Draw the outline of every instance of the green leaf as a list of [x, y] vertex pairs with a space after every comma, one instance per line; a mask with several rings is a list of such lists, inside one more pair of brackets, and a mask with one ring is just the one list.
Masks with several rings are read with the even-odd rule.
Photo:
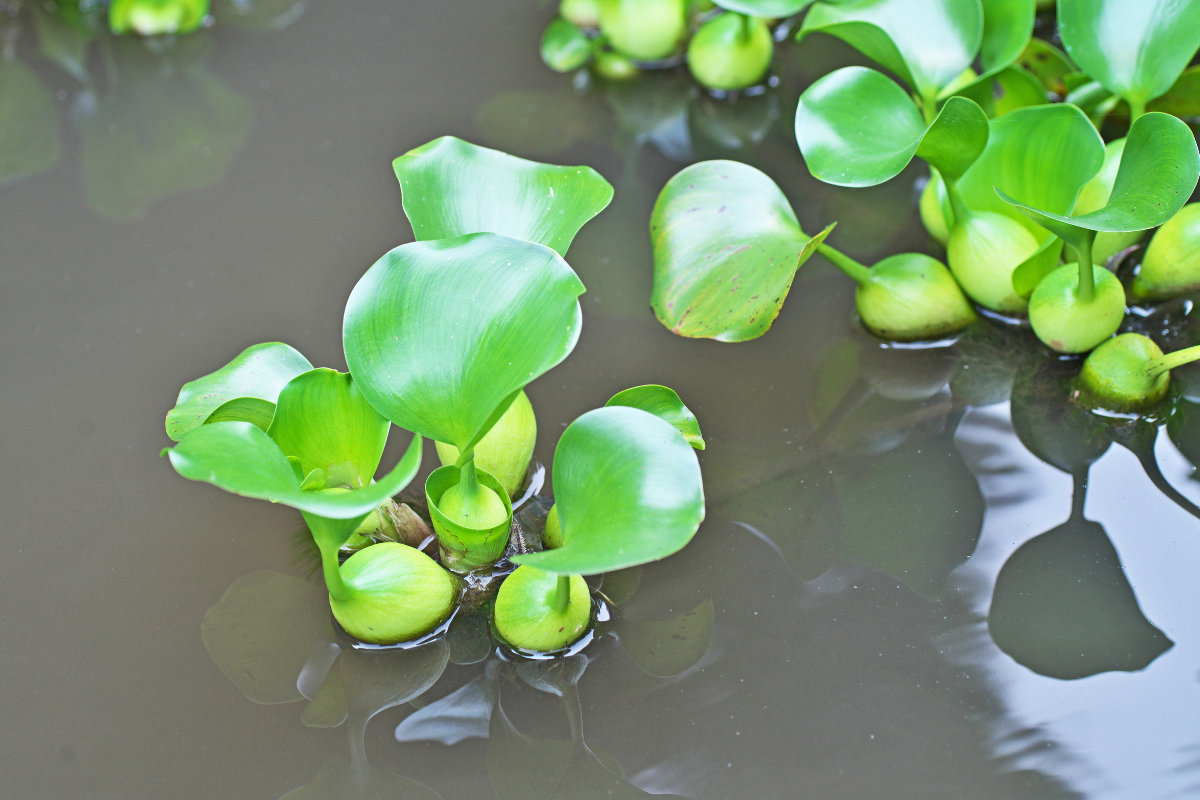
[[836, 4], [817, 2], [809, 11], [798, 34], [798, 40], [814, 31], [824, 32], [842, 39], [898, 76], [922, 97], [932, 98], [970, 66], [983, 40], [984, 18], [980, 0], [850, 0]]
[[364, 488], [338, 493], [301, 491], [301, 482], [280, 447], [262, 430], [248, 422], [223, 422], [199, 427], [188, 434], [174, 447], [165, 450], [176, 470], [185, 478], [207, 482], [239, 495], [283, 503], [308, 513], [332, 519], [347, 520], [367, 514], [386, 499], [395, 495], [412, 480], [420, 466], [422, 437], [416, 436], [392, 472], [378, 482]]
[[812, 4], [813, 0], [714, 0], [715, 4], [725, 10], [766, 19], [784, 19], [798, 13]]
[[1066, 51], [1080, 68], [1110, 91], [1123, 97], [1135, 106], [1144, 107], [1147, 102], [1167, 92], [1200, 48], [1200, 0], [1058, 0], [1058, 26]]
[[1190, 129], [1180, 120], [1169, 115], [1152, 112], [1139, 117], [1130, 128], [1108, 203], [1104, 207], [1076, 217], [1047, 211], [1019, 201], [997, 188], [997, 194], [1004, 200], [1072, 246], [1078, 248], [1086, 237], [1089, 252], [1093, 236], [1083, 232], [1144, 230], [1166, 222], [1187, 202], [1200, 177], [1200, 153]]
[[569, 72], [581, 67], [589, 61], [592, 55], [592, 42], [576, 24], [557, 16], [547, 27], [542, 36], [540, 52], [543, 62], [552, 69], [558, 72]]
[[250, 422], [265, 431], [269, 428], [275, 413], [275, 403], [258, 398], [250, 397], [243, 397], [230, 400], [224, 403], [215, 410], [205, 419], [204, 424], [229, 421], [239, 421]]
[[206, 613], [201, 626], [203, 645], [220, 670], [253, 702], [267, 704], [292, 702], [304, 698], [297, 687], [297, 680], [315, 641], [333, 641], [327, 594], [322, 588], [298, 578], [264, 570], [252, 572], [236, 581]]
[[524, 386], [563, 360], [577, 344], [582, 314], [577, 299], [585, 288], [566, 262], [549, 248], [491, 233], [481, 233], [432, 242], [414, 242], [391, 250], [366, 272], [351, 293], [344, 318], [343, 341], [347, 362], [358, 387], [374, 407], [399, 426], [467, 452], [489, 430]]
[[802, 94], [796, 116], [796, 137], [811, 174], [833, 185], [859, 187], [876, 185], [897, 176], [917, 154], [944, 173], [956, 179], [981, 154], [988, 139], [987, 115], [973, 101], [960, 97], [950, 98], [928, 129], [911, 98], [900, 86], [877, 71], [862, 67], [845, 67], [818, 80]]
[[659, 320], [674, 332], [684, 336], [734, 342], [758, 338], [770, 328], [786, 297], [796, 270], [815, 250], [833, 226], [811, 238], [802, 231], [788, 201], [770, 178], [755, 168], [733, 161], [707, 161], [687, 167], [672, 178], [660, 193], [651, 216], [650, 230], [654, 256], [654, 279], [651, 304]]
[[418, 241], [445, 239], [473, 233], [490, 232], [545, 245], [564, 255], [578, 230], [607, 206], [613, 197], [613, 187], [590, 166], [566, 167], [533, 162], [446, 136], [415, 149], [394, 160], [393, 167], [402, 188], [403, 206]]
[[1149, 103], [1147, 109], [1151, 111], [1157, 111], [1181, 117], [1200, 117], [1200, 65], [1196, 65], [1185, 70], [1167, 92]]
[[1064, 77], [1076, 71], [1075, 67], [1061, 50], [1043, 39], [1032, 38], [1016, 61], [1019, 65], [1038, 79], [1046, 89], [1063, 98], [1070, 92]]
[[1022, 297], [1028, 298], [1044, 277], [1058, 267], [1064, 243], [1058, 236], [1051, 236], [1044, 241], [1036, 252], [1017, 267], [1012, 273], [1012, 284], [1015, 292]]
[[[257, 398], [273, 406], [284, 386], [296, 376], [313, 368], [306, 358], [289, 345], [275, 342], [256, 345], [246, 349], [228, 364], [215, 372], [187, 383], [181, 389], [175, 406], [166, 416], [166, 431], [171, 440], [178, 441], [187, 433], [203, 424], [208, 418], [229, 401], [241, 398]], [[262, 405], [255, 412], [256, 419], [250, 420], [246, 410], [232, 406], [226, 410], [226, 417], [236, 413], [243, 415], [236, 418], [245, 421], [257, 421], [266, 411]]]
[[299, 459], [301, 471], [306, 474], [317, 469], [323, 470], [333, 486], [360, 488], [370, 483], [378, 466], [391, 424], [367, 402], [350, 375], [327, 369], [315, 369], [298, 376], [288, 383], [280, 393], [274, 418], [267, 432], [285, 454]]
[[984, 22], [979, 57], [985, 74], [997, 72], [1017, 60], [1031, 41], [1036, 9], [1034, 0], [982, 0]]
[[605, 406], [626, 406], [640, 409], [655, 415], [674, 426], [683, 436], [685, 440], [696, 449], [703, 450], [705, 445], [696, 417], [683, 403], [675, 391], [667, 387], [659, 385], [645, 385], [628, 389], [616, 394], [607, 402]]
[[1003, 201], [995, 193], [995, 186], [1014, 196], [1029, 198], [1026, 202], [1060, 213], [1069, 213], [1081, 187], [1099, 171], [1104, 159], [1104, 145], [1097, 131], [1082, 112], [1070, 105], [1056, 104], [1019, 109], [991, 121], [988, 143], [983, 153], [959, 181], [959, 188], [967, 205], [974, 210], [1002, 213], [1023, 223], [1042, 243], [1050, 234]]
[[556, 448], [553, 466], [553, 484], [564, 541], [562, 548], [514, 557], [514, 561], [559, 574], [598, 574], [659, 560], [681, 549], [691, 540], [704, 516], [704, 497], [697, 456], [672, 425], [641, 409], [613, 406], [587, 412], [566, 428]]

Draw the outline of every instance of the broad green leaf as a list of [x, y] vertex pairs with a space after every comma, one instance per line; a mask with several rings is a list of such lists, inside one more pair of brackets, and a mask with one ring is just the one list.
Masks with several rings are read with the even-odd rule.
[[485, 435], [524, 386], [563, 360], [573, 349], [580, 333], [581, 311], [577, 299], [586, 289], [565, 261], [550, 248], [492, 233], [480, 233], [437, 241], [415, 242], [393, 249], [368, 270], [352, 291], [344, 317], [343, 340], [346, 358], [357, 385], [374, 407], [399, 426], [455, 447], [464, 455]]
[[1031, 198], [1026, 202], [1060, 213], [1069, 213], [1081, 187], [1099, 171], [1104, 159], [1104, 145], [1099, 135], [1086, 116], [1074, 106], [1058, 104], [1019, 109], [991, 121], [987, 147], [958, 183], [967, 206], [976, 211], [990, 211], [1005, 214], [1025, 225], [1042, 243], [1050, 234], [1004, 202], [995, 193], [996, 187], [1014, 196]]
[[655, 415], [674, 426], [695, 449], [704, 450], [705, 444], [696, 417], [683, 403], [675, 391], [667, 387], [659, 385], [645, 385], [628, 389], [616, 394], [607, 402], [605, 406], [627, 406], [640, 409]]
[[789, 202], [770, 178], [753, 167], [730, 161], [708, 161], [690, 166], [673, 177], [659, 195], [651, 217], [650, 229], [654, 258], [654, 279], [651, 304], [659, 320], [677, 335], [733, 342], [757, 338], [767, 331], [778, 314], [797, 270], [825, 238], [829, 228], [811, 238], [801, 230]]
[[962, 88], [955, 88], [953, 84], [943, 88], [941, 95], [953, 94], [968, 97], [980, 105], [990, 116], [994, 115], [990, 96], [996, 83], [1004, 84], [1000, 76], [1007, 72], [1007, 68], [1017, 60], [1030, 42], [1036, 9], [1034, 0], [982, 0], [984, 19], [983, 35], [979, 58], [983, 73]]
[[1050, 236], [1043, 242], [1035, 253], [1023, 262], [1013, 271], [1012, 282], [1014, 290], [1018, 295], [1028, 298], [1043, 278], [1059, 266], [1064, 243], [1058, 236]]
[[974, 101], [992, 118], [998, 117], [1020, 108], [1049, 103], [1049, 98], [1045, 89], [1037, 78], [1019, 65], [1013, 64], [990, 76], [985, 80], [976, 82], [956, 93]]
[[62, 149], [58, 106], [53, 94], [29, 67], [15, 61], [0, 61], [0, 125], [4, 135], [0, 140], [0, 187], [49, 168], [59, 161]]
[[581, 67], [590, 60], [592, 53], [592, 42], [576, 24], [557, 16], [545, 29], [541, 42], [541, 56], [545, 64], [557, 72], [569, 72]]
[[811, 32], [820, 31], [842, 39], [898, 76], [922, 97], [931, 99], [970, 66], [983, 40], [984, 19], [980, 0], [851, 0], [834, 4], [825, 2], [815, 3], [806, 16], [796, 38], [801, 39]]
[[513, 557], [516, 562], [559, 574], [596, 574], [638, 565], [666, 557], [684, 547], [694, 535], [704, 517], [704, 494], [698, 461], [693, 450], [672, 425], [641, 409], [612, 406], [587, 412], [566, 428], [556, 448], [553, 466], [553, 486], [565, 543], [557, 549]]
[[445, 135], [394, 160], [393, 167], [402, 188], [403, 206], [418, 241], [447, 239], [473, 233], [490, 232], [545, 245], [564, 255], [578, 230], [607, 206], [613, 197], [613, 187], [592, 168], [558, 166], [532, 162]]
[[812, 4], [813, 0], [714, 0], [716, 5], [729, 11], [767, 19], [783, 19], [796, 14]]
[[422, 437], [415, 436], [403, 457], [388, 475], [368, 487], [339, 493], [301, 491], [301, 482], [280, 447], [262, 430], [248, 422], [223, 422], [199, 427], [189, 433], [175, 447], [164, 450], [176, 470], [185, 478], [207, 482], [239, 495], [283, 503], [307, 513], [337, 520], [346, 520], [367, 514], [386, 499], [395, 495], [412, 480], [420, 466]]
[[269, 401], [251, 397], [242, 397], [230, 400], [224, 403], [215, 410], [205, 419], [204, 424], [227, 421], [240, 421], [251, 422], [261, 429], [265, 431], [269, 428], [275, 413], [275, 404]]
[[349, 374], [327, 369], [315, 369], [294, 378], [280, 392], [275, 415], [267, 432], [285, 454], [298, 458], [303, 474], [318, 469], [323, 470], [332, 485], [358, 489], [370, 483], [381, 458], [390, 423], [369, 404]]
[[1058, 0], [1058, 26], [1064, 45], [1074, 62], [1111, 92], [1122, 96], [1136, 107], [1144, 107], [1147, 102], [1167, 92], [1200, 48], [1200, 0]]
[[[181, 389], [175, 407], [168, 412], [166, 419], [166, 432], [172, 440], [179, 441], [185, 434], [201, 425], [214, 413], [232, 400], [243, 398], [256, 398], [273, 406], [284, 386], [297, 375], [314, 369], [306, 358], [289, 345], [276, 342], [255, 345], [246, 349], [225, 366], [210, 374], [187, 383]], [[260, 415], [267, 413], [264, 406], [249, 411], [244, 403], [240, 411], [236, 405], [225, 409], [225, 417], [231, 417], [236, 413], [239, 420], [257, 422]], [[256, 419], [249, 419], [252, 412]]]
[[1077, 249], [1086, 237], [1088, 250], [1094, 234], [1083, 232], [1144, 230], [1161, 224], [1169, 219], [1187, 202], [1200, 177], [1200, 153], [1190, 129], [1180, 120], [1169, 115], [1152, 112], [1139, 117], [1130, 128], [1108, 203], [1103, 207], [1077, 217], [1046, 211], [1016, 199], [997, 188], [997, 194], [1004, 200]]
[[1176, 116], [1195, 118], [1200, 117], [1200, 65], [1196, 65], [1185, 70], [1167, 92], [1149, 103], [1147, 110], [1172, 114]]
[[842, 186], [860, 187], [876, 185], [897, 176], [917, 154], [944, 173], [956, 178], [981, 154], [988, 137], [987, 117], [973, 101], [960, 97], [950, 98], [929, 129], [908, 94], [897, 84], [877, 71], [861, 67], [845, 67], [818, 80], [802, 94], [796, 116], [796, 137], [811, 174], [826, 182]]
[[201, 626], [203, 645], [220, 670], [252, 701], [265, 704], [284, 703], [304, 699], [297, 687], [297, 680], [315, 641], [333, 641], [327, 594], [321, 587], [300, 579], [275, 572], [262, 570], [253, 572], [237, 580], [206, 613]]
[[1076, 71], [1075, 67], [1061, 50], [1043, 39], [1033, 38], [1028, 43], [1017, 60], [1018, 65], [1036, 77], [1048, 91], [1054, 92], [1060, 97], [1065, 97], [1070, 92], [1064, 77]]

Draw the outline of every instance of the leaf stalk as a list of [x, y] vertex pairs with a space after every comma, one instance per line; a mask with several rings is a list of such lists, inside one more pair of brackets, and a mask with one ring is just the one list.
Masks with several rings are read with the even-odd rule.
[[860, 286], [868, 286], [871, 280], [871, 273], [869, 268], [857, 262], [826, 244], [821, 243], [816, 250], [850, 277]]
[[1147, 375], [1152, 379], [1170, 370], [1200, 359], [1200, 345], [1199, 345], [1172, 352], [1147, 362], [1146, 369]]
[[569, 604], [570, 598], [570, 575], [559, 575], [557, 581], [551, 606], [554, 611], [559, 613], [564, 612]]

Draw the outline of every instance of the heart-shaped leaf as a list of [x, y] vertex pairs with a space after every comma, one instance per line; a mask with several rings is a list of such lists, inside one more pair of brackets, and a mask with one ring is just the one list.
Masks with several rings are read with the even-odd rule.
[[1084, 247], [1089, 254], [1096, 231], [1135, 231], [1155, 227], [1170, 219], [1187, 202], [1200, 177], [1200, 153], [1190, 129], [1181, 120], [1166, 114], [1152, 112], [1139, 117], [1130, 128], [1108, 203], [1104, 207], [1076, 217], [1047, 211], [1015, 199], [998, 188], [995, 192], [1006, 202], [1077, 249]]
[[959, 91], [947, 86], [943, 92], [969, 97], [991, 113], [986, 100], [993, 92], [993, 81], [1002, 82], [1000, 75], [1020, 57], [1030, 43], [1036, 10], [1035, 0], [982, 0], [984, 23], [979, 59], [984, 72]]
[[733, 161], [706, 161], [691, 166], [676, 174], [661, 191], [651, 216], [650, 230], [654, 256], [654, 279], [651, 302], [657, 318], [673, 332], [684, 336], [734, 342], [758, 338], [770, 328], [786, 297], [797, 269], [815, 250], [833, 226], [811, 238], [802, 231], [787, 199], [771, 179], [753, 167]]
[[1110, 91], [1123, 97], [1139, 111], [1149, 101], [1167, 92], [1200, 48], [1200, 1], [1190, 0], [1058, 0], [1058, 26], [1065, 48], [1076, 64]]
[[[296, 376], [313, 369], [311, 363], [295, 349], [283, 343], [274, 342], [250, 346], [221, 369], [185, 384], [179, 394], [176, 405], [168, 413], [166, 419], [166, 432], [172, 440], [179, 441], [185, 434], [201, 425], [218, 409], [229, 401], [242, 398], [257, 399], [270, 405], [271, 412], [282, 388]], [[255, 410], [265, 413], [265, 407], [260, 405]], [[259, 421], [242, 417], [238, 417], [244, 421]], [[245, 404], [250, 409], [256, 404]]]
[[268, 432], [284, 453], [299, 460], [302, 473], [307, 476], [314, 469], [322, 470], [328, 478], [327, 486], [359, 488], [369, 484], [379, 463], [391, 424], [369, 404], [349, 374], [327, 369], [315, 369], [292, 379], [280, 393], [275, 415]]
[[284, 703], [303, 699], [296, 683], [315, 641], [333, 641], [327, 594], [316, 585], [298, 578], [266, 570], [253, 572], [239, 579], [205, 615], [201, 628], [204, 646], [220, 670], [252, 701], [265, 704]]
[[556, 448], [553, 466], [553, 484], [564, 544], [552, 550], [517, 556], [512, 560], [558, 574], [599, 574], [661, 559], [681, 549], [691, 540], [704, 517], [704, 494], [698, 461], [693, 450], [672, 425], [641, 409], [611, 406], [587, 412], [566, 428]]
[[873, 186], [897, 176], [917, 154], [954, 180], [982, 153], [988, 138], [988, 118], [975, 102], [962, 97], [950, 97], [933, 123], [926, 127], [921, 114], [903, 88], [877, 71], [862, 67], [845, 67], [818, 80], [802, 94], [796, 113], [796, 138], [812, 175], [830, 184], [854, 187]]
[[613, 187], [592, 168], [556, 166], [526, 160], [479, 146], [446, 135], [395, 159], [393, 167], [402, 188], [403, 206], [418, 241], [445, 239], [486, 231], [545, 245], [564, 255], [578, 230], [607, 206], [613, 197]]
[[607, 402], [605, 406], [626, 406], [640, 409], [655, 415], [674, 426], [695, 449], [704, 450], [705, 444], [696, 417], [683, 403], [675, 391], [667, 387], [659, 385], [645, 385], [628, 389], [616, 394]]
[[[1070, 105], [1056, 104], [1019, 109], [1002, 117], [991, 120], [989, 138], [985, 150], [959, 181], [959, 188], [967, 205], [974, 210], [1002, 213], [1022, 223], [1043, 243], [1050, 233], [1002, 201], [995, 193], [995, 186], [1013, 196], [1029, 198], [1028, 203], [1060, 213], [1069, 213], [1082, 186], [1098, 172], [1104, 161], [1104, 145], [1094, 126], [1080, 110]], [[943, 209], [949, 219], [949, 203], [944, 200]], [[944, 197], [944, 189], [939, 185], [939, 198]]]
[[563, 360], [577, 344], [582, 314], [577, 299], [585, 287], [564, 260], [548, 247], [491, 233], [480, 233], [437, 241], [411, 243], [391, 250], [366, 272], [351, 293], [344, 317], [343, 342], [347, 362], [359, 388], [374, 407], [399, 426], [458, 448], [465, 455], [490, 429], [525, 385]]
[[367, 514], [386, 499], [395, 495], [412, 480], [420, 466], [422, 437], [415, 436], [405, 454], [392, 471], [380, 481], [364, 488], [338, 493], [301, 490], [301, 480], [279, 446], [262, 430], [248, 422], [222, 422], [202, 426], [192, 431], [175, 446], [164, 450], [176, 470], [185, 478], [207, 482], [239, 495], [283, 503], [314, 515], [339, 520], [351, 519]]
[[798, 40], [816, 30], [842, 39], [898, 76], [922, 97], [932, 99], [972, 64], [983, 40], [984, 18], [980, 0], [850, 0], [838, 3], [817, 2], [809, 11], [798, 34]]

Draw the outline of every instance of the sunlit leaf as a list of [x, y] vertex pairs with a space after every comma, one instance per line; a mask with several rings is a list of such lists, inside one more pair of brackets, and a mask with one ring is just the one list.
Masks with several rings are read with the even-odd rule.
[[248, 422], [223, 422], [199, 427], [187, 435], [174, 447], [165, 450], [176, 470], [185, 478], [207, 482], [236, 494], [282, 503], [312, 514], [336, 520], [343, 520], [365, 515], [408, 484], [419, 470], [422, 438], [416, 435], [404, 456], [387, 476], [367, 487], [341, 493], [301, 492], [301, 482], [280, 447], [262, 430]]
[[984, 26], [983, 10], [979, 0], [851, 0], [837, 3], [817, 2], [806, 15], [797, 39], [815, 31], [825, 32], [842, 39], [901, 78], [920, 96], [931, 98], [963, 72], [972, 62], [982, 43]]
[[797, 270], [825, 238], [829, 228], [811, 238], [801, 230], [790, 204], [771, 179], [755, 168], [733, 161], [707, 161], [686, 168], [671, 179], [660, 193], [652, 214], [650, 228], [654, 257], [654, 283], [650, 302], [659, 320], [674, 332], [684, 336], [734, 342], [756, 338], [767, 331], [778, 314]]
[[784, 19], [798, 13], [812, 4], [813, 0], [715, 0], [717, 5], [727, 10], [751, 16], [769, 19]]
[[564, 256], [577, 231], [609, 204], [614, 188], [592, 168], [558, 166], [532, 162], [445, 135], [394, 160], [393, 167], [402, 188], [404, 209], [418, 241], [446, 239], [473, 233], [490, 232], [545, 245]]
[[1037, 78], [1047, 90], [1065, 98], [1069, 91], [1064, 77], [1077, 70], [1063, 52], [1052, 44], [1042, 39], [1032, 38], [1016, 61], [1019, 65]]
[[553, 485], [565, 544], [550, 551], [517, 556], [512, 560], [558, 574], [597, 574], [661, 559], [681, 549], [691, 540], [704, 516], [704, 494], [696, 453], [670, 424], [649, 413], [634, 408], [610, 406], [585, 413], [566, 428], [556, 448], [553, 466]]
[[686, 441], [698, 450], [704, 450], [705, 444], [696, 417], [683, 403], [675, 391], [667, 387], [659, 385], [645, 385], [631, 388], [618, 393], [607, 402], [605, 406], [627, 406], [641, 409], [657, 416], [671, 424], [681, 433]]
[[294, 378], [280, 392], [274, 418], [267, 433], [286, 455], [297, 458], [305, 475], [316, 468], [322, 470], [330, 481], [329, 485], [359, 488], [370, 483], [381, 458], [390, 423], [369, 404], [349, 374], [327, 369], [315, 369]]
[[585, 288], [565, 261], [549, 248], [488, 232], [432, 242], [416, 242], [392, 249], [359, 280], [347, 304], [343, 330], [344, 353], [357, 385], [374, 407], [399, 426], [467, 451], [489, 430], [524, 386], [563, 360], [574, 347], [579, 335], [582, 315], [577, 298]]
[[[289, 345], [276, 342], [255, 345], [246, 349], [225, 366], [210, 374], [187, 383], [181, 389], [175, 406], [166, 416], [166, 432], [172, 440], [179, 441], [185, 434], [201, 425], [220, 407], [232, 400], [243, 398], [253, 398], [271, 404], [272, 408], [284, 386], [296, 376], [313, 369], [306, 358]], [[265, 407], [259, 405], [255, 413], [260, 416], [266, 413]], [[251, 421], [245, 416], [237, 416], [240, 421]]]
[[1200, 2], [1192, 0], [1058, 0], [1058, 29], [1067, 52], [1084, 71], [1110, 91], [1141, 107], [1169, 90], [1200, 47]]

